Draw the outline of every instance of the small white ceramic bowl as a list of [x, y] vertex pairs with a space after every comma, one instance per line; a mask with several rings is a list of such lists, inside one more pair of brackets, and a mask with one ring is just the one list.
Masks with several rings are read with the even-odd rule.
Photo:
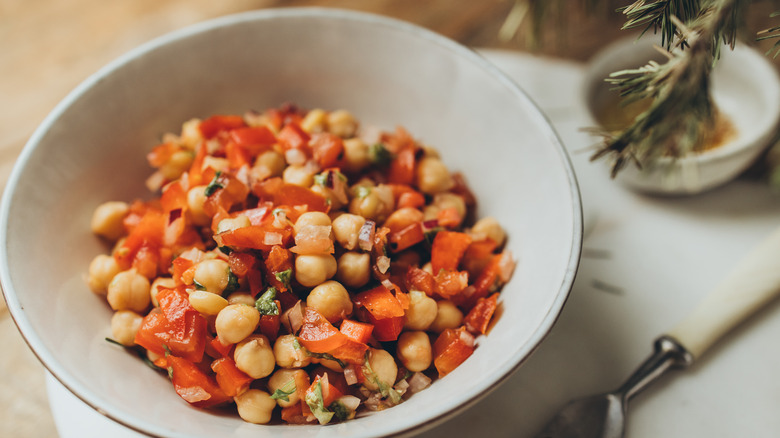
[[[577, 186], [568, 158], [552, 127], [525, 93], [479, 55], [447, 39], [412, 25], [371, 15], [327, 9], [273, 9], [220, 18], [173, 33], [128, 53], [85, 81], [54, 109], [30, 139], [16, 165], [3, 198], [0, 277], [10, 312], [31, 348], [53, 375], [83, 401], [105, 415], [133, 429], [150, 435], [174, 437], [360, 437], [412, 434], [471, 405], [507, 378], [547, 335], [566, 300], [578, 265], [581, 242], [581, 208]], [[90, 259], [107, 249], [89, 232], [89, 221], [94, 207], [104, 201], [149, 196], [143, 182], [150, 172], [144, 156], [165, 132], [175, 131], [189, 118], [278, 106], [291, 101], [306, 108], [349, 109], [363, 122], [386, 129], [404, 126], [416, 137], [439, 148], [449, 168], [463, 170], [479, 200], [479, 215], [495, 215], [510, 235], [508, 246], [520, 263], [501, 296], [502, 313], [489, 336], [482, 338], [474, 355], [455, 371], [397, 407], [340, 424], [326, 426], [252, 425], [232, 415], [194, 409], [176, 395], [167, 379], [107, 341], [111, 312], [104, 299], [91, 293], [83, 281]]]
[[[653, 166], [640, 169], [632, 163], [626, 166], [615, 179], [631, 188], [645, 193], [682, 195], [699, 193], [713, 188], [732, 180], [749, 167], [764, 150], [774, 135], [780, 118], [780, 81], [776, 70], [763, 53], [739, 43], [732, 52], [725, 46], [712, 76], [712, 93], [716, 106], [734, 124], [735, 132], [731, 138], [718, 147], [678, 159], [662, 158]], [[664, 57], [651, 46], [655, 40], [650, 34], [639, 40], [634, 36], [622, 39], [604, 48], [589, 62], [583, 84], [583, 94], [593, 125], [597, 125], [597, 114], [616, 93], [604, 79], [612, 72], [644, 66], [651, 58], [662, 63]], [[604, 163], [610, 164], [607, 158]]]

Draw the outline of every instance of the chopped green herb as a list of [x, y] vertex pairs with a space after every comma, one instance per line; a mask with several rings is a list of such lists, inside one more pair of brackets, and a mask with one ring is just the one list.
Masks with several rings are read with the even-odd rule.
[[313, 415], [316, 417], [320, 424], [328, 424], [334, 415], [335, 414], [325, 408], [322, 392], [322, 386], [321, 381], [317, 381], [314, 391], [306, 392], [305, 401], [311, 410]]
[[260, 312], [261, 315], [279, 315], [279, 309], [277, 305], [274, 301], [276, 297], [277, 289], [273, 287], [270, 287], [256, 300], [255, 305], [256, 309]]
[[328, 410], [332, 411], [334, 415], [337, 420], [342, 421], [350, 419], [352, 412], [347, 409], [343, 404], [337, 400], [328, 405]]
[[229, 267], [228, 270], [228, 284], [223, 292], [223, 296], [226, 296], [231, 293], [239, 289], [240, 285], [238, 276], [235, 275]]
[[327, 353], [321, 353], [307, 352], [308, 356], [311, 357], [315, 358], [335, 361], [342, 368], [346, 368], [347, 364], [343, 361]]
[[292, 268], [286, 269], [288, 270], [278, 272], [274, 274], [275, 278], [288, 290], [292, 289], [291, 288], [291, 284]]
[[217, 248], [226, 255], [230, 255], [233, 251], [229, 246], [221, 246]]
[[325, 187], [327, 183], [328, 173], [329, 172], [323, 172], [314, 176], [314, 183], [321, 186]]
[[293, 394], [297, 389], [296, 385], [294, 380], [290, 380], [284, 385], [280, 388], [276, 389], [270, 397], [275, 400], [280, 399], [286, 402], [289, 402], [289, 395]]
[[127, 351], [135, 354], [148, 366], [156, 371], [162, 371], [163, 369], [155, 365], [148, 357], [145, 352], [134, 347], [126, 346], [113, 339], [106, 337], [105, 340], [110, 343], [117, 345], [123, 348]]
[[389, 400], [394, 405], [400, 403], [401, 397], [398, 392], [387, 383], [379, 379], [376, 373], [375, 373], [370, 365], [369, 357], [367, 353], [365, 362], [363, 365], [363, 373], [366, 379], [367, 380], [373, 383], [377, 386], [382, 397]]
[[196, 289], [199, 290], [203, 290], [203, 291], [207, 290], [205, 286], [202, 285], [202, 284], [195, 280], [193, 280], [193, 283]]
[[443, 228], [439, 226], [438, 226], [429, 230], [424, 233], [424, 237], [427, 244], [432, 245], [435, 238], [439, 231], [443, 230]]
[[212, 195], [217, 190], [225, 187], [219, 182], [219, 178], [220, 178], [222, 173], [221, 171], [217, 171], [213, 179], [207, 186], [204, 193], [207, 197]]
[[356, 190], [356, 196], [358, 199], [362, 199], [368, 196], [371, 192], [371, 187], [365, 186], [358, 186]]
[[296, 337], [293, 342], [293, 346], [295, 350], [300, 350], [303, 348], [301, 344], [300, 343]]
[[380, 167], [384, 167], [388, 166], [393, 159], [393, 154], [386, 148], [384, 144], [380, 143], [376, 143], [369, 147], [369, 157], [372, 163]]

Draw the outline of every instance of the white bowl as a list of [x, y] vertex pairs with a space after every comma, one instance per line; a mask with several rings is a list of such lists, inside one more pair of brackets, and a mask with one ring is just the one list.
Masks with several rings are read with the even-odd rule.
[[[86, 80], [52, 111], [28, 142], [9, 181], [2, 203], [2, 260], [0, 276], [10, 312], [31, 348], [52, 374], [83, 401], [114, 420], [149, 435], [180, 437], [359, 437], [415, 433], [467, 407], [506, 379], [547, 335], [566, 300], [577, 268], [581, 244], [581, 208], [577, 186], [567, 155], [547, 120], [525, 93], [477, 54], [447, 39], [412, 25], [371, 15], [327, 9], [273, 9], [220, 18], [164, 36], [125, 55]], [[389, 129], [403, 125], [418, 138], [439, 148], [449, 168], [463, 170], [480, 202], [479, 215], [493, 214], [505, 227], [510, 237], [508, 246], [520, 263], [501, 296], [503, 312], [488, 337], [482, 338], [474, 355], [455, 371], [397, 407], [345, 423], [327, 426], [257, 426], [228, 415], [192, 408], [176, 395], [167, 379], [107, 341], [111, 312], [104, 299], [89, 292], [83, 278], [91, 258], [107, 249], [90, 233], [88, 224], [94, 207], [103, 201], [148, 196], [143, 181], [150, 172], [144, 156], [164, 132], [177, 130], [187, 118], [271, 107], [290, 101], [309, 108], [349, 109], [363, 122]]]
[[[661, 158], [655, 165], [639, 168], [631, 163], [619, 173], [616, 179], [625, 185], [640, 192], [681, 195], [698, 193], [714, 188], [735, 178], [750, 166], [765, 149], [775, 133], [780, 115], [780, 81], [776, 70], [763, 53], [739, 43], [732, 52], [725, 46], [712, 76], [712, 94], [716, 105], [735, 126], [735, 135], [718, 147], [674, 160], [668, 157]], [[607, 99], [614, 98], [615, 90], [603, 80], [612, 72], [643, 66], [652, 58], [662, 63], [663, 56], [652, 47], [655, 38], [647, 35], [638, 41], [635, 35], [620, 40], [604, 48], [589, 62], [583, 84], [583, 96], [594, 126], [597, 119], [596, 115]]]

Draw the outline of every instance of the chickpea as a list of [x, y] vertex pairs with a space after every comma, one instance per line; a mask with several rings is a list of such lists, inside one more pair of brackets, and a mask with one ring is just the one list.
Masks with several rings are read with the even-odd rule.
[[290, 334], [279, 336], [274, 344], [273, 349], [274, 354], [277, 365], [283, 368], [301, 368], [307, 366], [311, 363], [311, 359], [303, 348], [297, 344], [296, 336]]
[[129, 204], [117, 201], [102, 203], [95, 210], [92, 216], [91, 223], [91, 228], [92, 232], [105, 238], [111, 241], [116, 241], [125, 234], [125, 230], [123, 221], [129, 210]]
[[397, 210], [390, 214], [387, 220], [385, 221], [384, 226], [388, 228], [393, 232], [396, 232], [401, 230], [408, 226], [418, 222], [422, 222], [424, 217], [423, 212], [415, 208], [409, 207], [405, 207]]
[[345, 249], [350, 250], [357, 249], [359, 237], [359, 231], [365, 223], [366, 219], [361, 216], [353, 214], [342, 214], [333, 220], [332, 225], [332, 229], [337, 242]]
[[336, 197], [334, 193], [331, 189], [318, 184], [313, 184], [310, 189], [314, 192], [320, 195], [325, 198], [330, 205], [331, 211], [336, 211], [341, 209], [345, 206], [340, 199]]
[[358, 172], [369, 166], [371, 163], [370, 150], [368, 145], [362, 140], [358, 138], [352, 138], [343, 141], [344, 152], [345, 170], [351, 172]]
[[464, 317], [462, 312], [455, 305], [455, 304], [448, 300], [437, 301], [437, 311], [436, 318], [428, 328], [428, 330], [436, 333], [440, 333], [447, 329], [454, 329], [459, 327], [462, 323]]
[[225, 289], [229, 282], [229, 266], [226, 261], [219, 259], [210, 259], [199, 262], [195, 269], [193, 279], [197, 283], [204, 287], [206, 291], [216, 294], [221, 294]]
[[254, 424], [267, 424], [271, 419], [273, 410], [276, 406], [276, 401], [267, 392], [256, 389], [250, 389], [242, 394], [234, 398], [239, 416], [245, 421]]
[[174, 278], [164, 277], [158, 277], [151, 283], [150, 290], [150, 296], [153, 307], [159, 307], [159, 303], [157, 298], [160, 288], [174, 289], [176, 285]]
[[410, 305], [405, 314], [404, 328], [411, 330], [427, 330], [436, 318], [438, 310], [436, 301], [425, 294], [424, 292], [411, 290], [409, 294], [410, 301]]
[[205, 194], [207, 186], [203, 185], [192, 187], [187, 193], [187, 206], [188, 208], [187, 213], [190, 219], [195, 225], [204, 226], [211, 224], [211, 218], [204, 210], [204, 205], [207, 198]]
[[391, 188], [386, 185], [380, 185], [375, 187], [371, 187], [351, 199], [349, 206], [349, 212], [382, 223], [393, 210], [394, 205], [394, 201]]
[[180, 140], [183, 145], [189, 149], [193, 150], [202, 142], [203, 138], [200, 132], [199, 127], [201, 120], [196, 118], [187, 121], [182, 124], [181, 136]]
[[295, 390], [287, 396], [288, 401], [278, 398], [276, 403], [281, 407], [286, 407], [291, 406], [299, 402], [301, 393], [307, 388], [297, 388], [297, 382], [308, 382], [310, 379], [304, 370], [300, 369], [292, 369], [280, 368], [268, 380], [268, 390], [273, 393], [280, 389], [285, 389], [286, 391]]
[[297, 281], [302, 285], [306, 287], [313, 287], [324, 282], [335, 275], [337, 271], [337, 261], [332, 255], [328, 254], [322, 255], [298, 255], [295, 259], [295, 276]]
[[250, 306], [255, 306], [255, 300], [250, 293], [244, 292], [234, 292], [227, 297], [228, 304], [244, 304]]
[[221, 233], [230, 231], [235, 230], [240, 228], [249, 227], [251, 223], [248, 217], [244, 215], [239, 215], [232, 218], [227, 218], [223, 219], [218, 223], [217, 228], [217, 233]]
[[418, 162], [417, 173], [417, 185], [421, 192], [428, 194], [436, 194], [450, 189], [454, 184], [448, 169], [440, 159], [431, 157], [424, 157]]
[[168, 180], [176, 180], [186, 171], [190, 168], [194, 159], [194, 155], [191, 151], [181, 150], [172, 154], [168, 161], [159, 168], [160, 173]]
[[393, 356], [388, 352], [384, 350], [371, 348], [368, 360], [368, 363], [376, 376], [376, 380], [367, 378], [363, 385], [368, 389], [374, 391], [378, 390], [379, 386], [376, 381], [377, 380], [391, 387], [395, 384], [398, 369]]
[[398, 340], [397, 347], [397, 355], [402, 364], [411, 372], [420, 372], [425, 370], [430, 367], [432, 360], [432, 349], [429, 337], [424, 331], [409, 331], [401, 334]]
[[434, 195], [433, 201], [433, 205], [437, 206], [440, 209], [454, 208], [461, 218], [465, 217], [467, 212], [466, 204], [462, 196], [452, 193], [447, 192]]
[[370, 257], [368, 253], [362, 253], [349, 251], [342, 254], [338, 261], [338, 268], [336, 278], [343, 284], [351, 288], [358, 288], [367, 284], [370, 279]]
[[330, 322], [334, 324], [342, 320], [352, 313], [353, 305], [349, 294], [342, 284], [336, 281], [326, 281], [313, 289], [308, 296], [306, 302], [307, 306], [316, 310]]
[[285, 183], [301, 186], [306, 188], [311, 187], [314, 182], [314, 171], [303, 165], [290, 165], [283, 171], [282, 178]]
[[140, 313], [146, 309], [150, 303], [150, 285], [149, 280], [134, 269], [130, 269], [116, 274], [109, 284], [107, 290], [107, 299], [112, 309], [117, 310], [132, 310]]
[[484, 217], [476, 222], [470, 231], [475, 235], [484, 236], [493, 240], [500, 246], [504, 243], [506, 236], [505, 232], [496, 219], [492, 217]]
[[307, 212], [300, 215], [296, 221], [294, 227], [294, 233], [297, 234], [304, 227], [313, 225], [318, 226], [331, 226], [331, 220], [329, 216], [325, 213], [321, 212]]
[[271, 177], [276, 177], [281, 176], [286, 166], [286, 162], [283, 155], [273, 149], [260, 154], [256, 159], [253, 166], [252, 171], [259, 179], [263, 179]]
[[111, 320], [111, 329], [113, 339], [125, 346], [131, 346], [135, 345], [134, 339], [143, 319], [141, 315], [129, 310], [121, 310], [114, 313]]
[[254, 379], [264, 378], [272, 373], [276, 364], [274, 353], [270, 342], [266, 336], [262, 335], [252, 335], [237, 344], [235, 348], [233, 357], [236, 365], [239, 369]]
[[97, 294], [103, 295], [107, 293], [107, 288], [114, 276], [120, 272], [121, 270], [113, 256], [102, 254], [95, 257], [90, 264], [88, 274], [87, 284], [93, 292]]
[[189, 294], [189, 301], [193, 308], [204, 315], [215, 315], [219, 314], [221, 310], [228, 306], [228, 301], [220, 295], [207, 291], [195, 290]]
[[203, 170], [211, 168], [215, 171], [227, 172], [230, 167], [229, 161], [225, 158], [215, 157], [208, 154], [204, 159], [201, 168]]
[[215, 327], [218, 336], [221, 341], [226, 344], [232, 344], [237, 343], [245, 339], [255, 330], [259, 323], [260, 319], [260, 314], [255, 308], [241, 304], [233, 304], [227, 306], [220, 311], [216, 318]]
[[358, 124], [357, 122], [351, 113], [345, 110], [339, 110], [331, 112], [327, 116], [327, 127], [329, 132], [343, 138], [350, 138], [354, 136], [357, 130]]
[[309, 111], [300, 123], [300, 127], [305, 131], [309, 133], [318, 133], [324, 131], [327, 120], [327, 113], [322, 109], [314, 109]]
[[442, 210], [438, 206], [434, 204], [430, 204], [423, 207], [423, 211], [424, 221], [432, 220], [438, 218], [438, 213]]

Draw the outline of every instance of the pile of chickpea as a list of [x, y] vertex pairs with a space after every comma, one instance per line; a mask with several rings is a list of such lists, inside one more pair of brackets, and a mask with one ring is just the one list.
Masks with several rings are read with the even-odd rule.
[[[327, 229], [335, 249], [332, 253], [295, 255], [292, 272], [295, 287], [305, 298], [301, 304], [314, 309], [336, 327], [345, 319], [356, 317], [355, 293], [369, 286], [379, 284], [371, 273], [376, 258], [360, 247], [360, 232], [368, 220], [389, 228], [400, 229], [409, 224], [435, 219], [439, 211], [453, 208], [464, 218], [468, 208], [463, 197], [450, 191], [454, 184], [452, 176], [434, 149], [420, 145], [421, 154], [416, 164], [416, 190], [425, 195], [426, 204], [418, 208], [410, 207], [396, 209], [390, 188], [365, 176], [356, 179], [346, 190], [347, 200], [327, 186], [315, 183], [315, 176], [321, 169], [277, 148], [258, 154], [248, 172], [249, 178], [257, 180], [280, 177], [284, 183], [305, 187], [328, 199], [330, 212], [304, 212], [294, 222], [293, 235], [297, 237], [314, 229]], [[234, 344], [232, 355], [236, 367], [256, 381], [248, 390], [234, 397], [240, 418], [253, 423], [268, 423], [276, 406], [287, 407], [300, 402], [299, 391], [286, 398], [272, 398], [272, 394], [293, 382], [308, 381], [307, 367], [315, 363], [338, 372], [344, 371], [336, 361], [313, 357], [297, 342], [296, 335], [282, 329], [273, 343], [258, 331], [260, 315], [245, 278], [238, 278], [239, 289], [226, 294], [231, 280], [231, 273], [226, 254], [212, 242], [206, 242], [204, 250], [188, 251], [184, 256], [197, 258], [191, 285], [186, 286], [190, 305], [208, 319], [210, 331], [224, 344]], [[107, 202], [97, 207], [92, 218], [91, 231], [115, 245], [113, 252], [96, 256], [89, 266], [88, 285], [93, 292], [103, 295], [114, 312], [111, 322], [111, 338], [128, 347], [135, 346], [135, 336], [145, 315], [158, 306], [156, 295], [161, 288], [176, 288], [176, 283], [170, 275], [147, 277], [133, 268], [122, 271], [113, 253], [118, 250], [126, 234], [124, 221], [132, 207], [125, 202]], [[409, 307], [405, 312], [402, 332], [397, 340], [394, 354], [377, 343], [371, 344], [367, 360], [377, 379], [362, 383], [365, 390], [378, 391], [380, 382], [392, 388], [403, 371], [431, 374], [433, 356], [431, 339], [446, 329], [454, 329], [462, 326], [464, 314], [451, 300], [430, 296], [423, 291], [409, 290]], [[308, 133], [329, 132], [343, 138], [343, 165], [345, 172], [354, 175], [372, 166], [369, 143], [356, 136], [358, 123], [348, 111], [313, 110], [306, 113], [299, 125]], [[204, 237], [251, 225], [249, 218], [239, 212], [223, 220], [210, 232], [212, 217], [205, 212], [206, 185], [198, 185], [187, 189], [184, 216], [188, 224], [201, 230]], [[165, 181], [175, 181], [191, 167], [194, 147], [204, 141], [197, 129], [199, 120], [184, 123], [181, 135], [168, 135], [166, 139], [184, 146], [184, 152], [175, 154], [157, 170]], [[494, 218], [482, 218], [466, 230], [475, 240], [490, 238], [501, 248], [507, 236]], [[390, 254], [391, 263], [419, 264], [424, 271], [434, 274], [417, 249]], [[225, 172], [235, 172], [223, 157], [208, 156], [202, 166]], [[248, 125], [267, 123], [261, 115], [247, 116]], [[152, 362], [158, 358], [153, 352], [147, 352]]]

